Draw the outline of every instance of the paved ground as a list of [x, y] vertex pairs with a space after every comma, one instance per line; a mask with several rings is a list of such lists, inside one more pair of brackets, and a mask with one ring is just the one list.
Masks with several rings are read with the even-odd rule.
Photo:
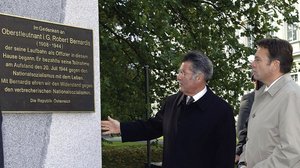
[[114, 136], [106, 135], [102, 135], [102, 139], [103, 138], [108, 141], [115, 142], [121, 142], [121, 137], [119, 136]]
[[[121, 137], [119, 136], [114, 136], [106, 135], [102, 135], [102, 139], [103, 138], [108, 141], [115, 142], [121, 142]], [[161, 138], [159, 138], [158, 141], [158, 143], [162, 144], [163, 143], [163, 139]], [[141, 142], [145, 142], [145, 143], [148, 141], [139, 141]], [[154, 141], [156, 140], [152, 140], [150, 141]]]

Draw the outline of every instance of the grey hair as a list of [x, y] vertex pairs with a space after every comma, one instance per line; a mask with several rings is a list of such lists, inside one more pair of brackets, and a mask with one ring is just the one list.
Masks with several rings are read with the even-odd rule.
[[191, 69], [194, 74], [195, 75], [199, 73], [205, 74], [204, 75], [206, 81], [207, 81], [211, 79], [213, 75], [213, 65], [210, 59], [203, 53], [199, 51], [191, 51], [187, 53], [182, 60], [182, 62], [188, 62], [188, 61], [192, 63], [192, 69]]

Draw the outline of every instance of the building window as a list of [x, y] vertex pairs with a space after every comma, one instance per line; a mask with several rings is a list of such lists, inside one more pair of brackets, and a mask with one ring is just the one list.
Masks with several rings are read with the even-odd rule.
[[298, 74], [296, 72], [295, 74], [291, 74], [292, 79], [296, 82], [298, 82]]
[[287, 40], [289, 41], [293, 41], [297, 40], [297, 26], [293, 24], [289, 25], [287, 27]]
[[253, 46], [254, 48], [254, 41], [253, 36], [249, 36], [251, 37], [247, 37], [247, 41], [248, 47], [252, 48]]
[[267, 37], [272, 37], [270, 38], [275, 37], [275, 31], [272, 31], [267, 33]]

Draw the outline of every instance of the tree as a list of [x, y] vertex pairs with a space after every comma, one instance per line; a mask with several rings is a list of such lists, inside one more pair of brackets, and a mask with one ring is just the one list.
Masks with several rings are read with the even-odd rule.
[[144, 73], [143, 66], [149, 65], [151, 72], [150, 85], [152, 102], [160, 102], [166, 95], [177, 92], [176, 71], [183, 54], [190, 50], [200, 50], [207, 54], [214, 63], [214, 77], [208, 84], [215, 92], [229, 102], [237, 112], [239, 104], [239, 96], [252, 87], [249, 78], [249, 63], [246, 58], [254, 53], [254, 49], [245, 46], [238, 41], [242, 37], [250, 37], [256, 40], [266, 36], [270, 32], [278, 30], [272, 23], [280, 24], [284, 22], [292, 23], [298, 21], [298, 13], [294, 5], [298, 0], [283, 1], [279, 0], [237, 0], [233, 1], [225, 0], [165, 0], [161, 1], [139, 0], [99, 0], [100, 28], [100, 37], [101, 97], [102, 117], [112, 115], [123, 120], [127, 120], [143, 118], [145, 111]]

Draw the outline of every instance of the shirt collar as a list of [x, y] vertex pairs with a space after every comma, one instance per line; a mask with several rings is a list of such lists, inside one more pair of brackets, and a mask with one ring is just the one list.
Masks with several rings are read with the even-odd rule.
[[283, 75], [281, 76], [274, 81], [272, 82], [270, 86], [266, 86], [264, 90], [264, 92], [268, 91], [280, 78], [282, 78]]
[[205, 88], [196, 94], [197, 95], [192, 96], [194, 100], [194, 102], [195, 102], [201, 98], [202, 96], [203, 98], [203, 96], [207, 91], [207, 86], [205, 86]]

